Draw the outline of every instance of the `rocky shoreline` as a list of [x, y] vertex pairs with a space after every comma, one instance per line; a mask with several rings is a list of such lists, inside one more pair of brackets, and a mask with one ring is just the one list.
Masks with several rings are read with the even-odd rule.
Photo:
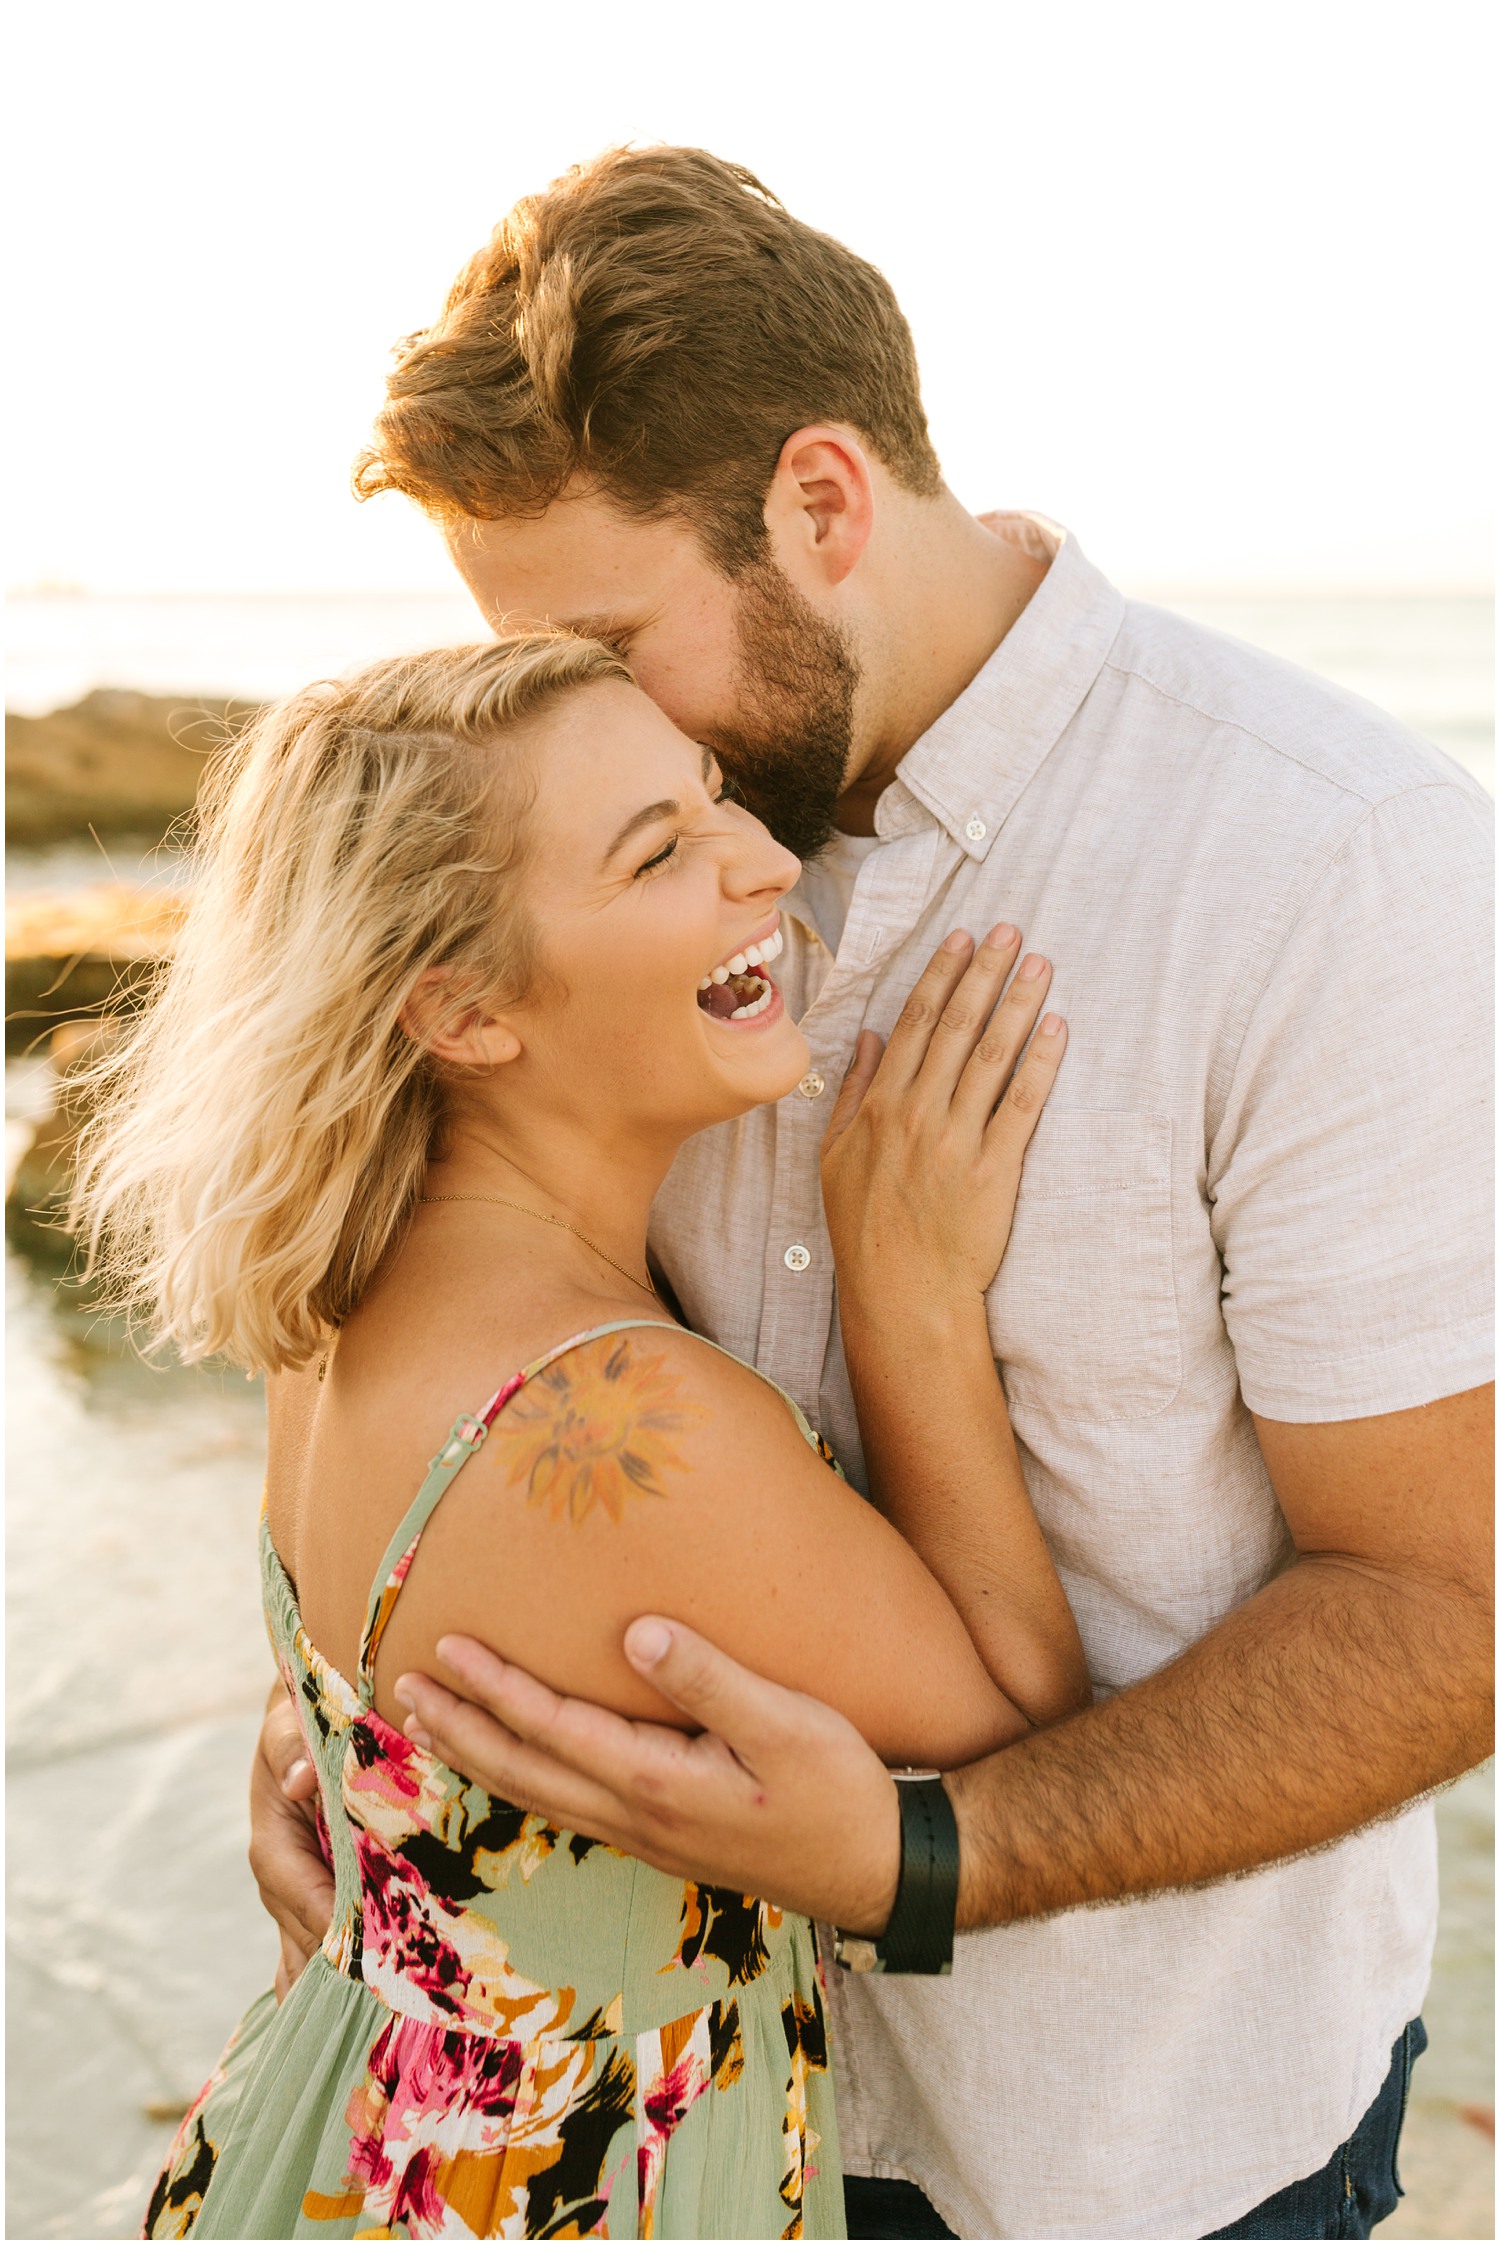
[[[72, 841], [130, 836], [147, 846], [158, 844], [191, 812], [206, 768], [217, 749], [256, 713], [251, 702], [99, 689], [69, 707], [41, 717], [6, 714], [6, 836], [8, 849], [26, 852]], [[128, 1003], [156, 962], [166, 955], [182, 910], [181, 898], [159, 889], [113, 881], [24, 892], [8, 900], [6, 925], [6, 1052], [28, 1051], [63, 1020], [97, 1016]]]
[[[56, 1094], [53, 1114], [32, 1128], [6, 1194], [8, 1229], [32, 1255], [54, 1260], [69, 1251], [54, 1227], [56, 1202], [66, 1192], [77, 1120], [66, 1083], [108, 1032], [107, 1021], [136, 1002], [159, 964], [169, 956], [186, 905], [182, 891], [119, 880], [27, 890], [8, 896], [6, 910], [6, 1055], [47, 1053]], [[6, 714], [6, 835], [8, 848], [25, 853], [77, 840], [135, 837], [144, 845], [158, 845], [193, 808], [202, 777], [215, 751], [256, 712], [248, 702], [101, 689], [46, 717]]]
[[110, 883], [74, 892], [37, 892], [6, 900], [6, 1054], [48, 1055], [52, 1110], [26, 1126], [7, 1124], [6, 1235], [35, 1262], [68, 1265], [73, 1245], [58, 1224], [70, 1188], [76, 1139], [87, 1110], [80, 1076], [114, 1036], [119, 1017], [137, 1001], [156, 969], [170, 954], [187, 901], [180, 892]]
[[163, 836], [193, 805], [203, 772], [214, 751], [256, 713], [256, 704], [237, 700], [153, 695], [117, 689], [97, 689], [72, 706], [38, 717], [6, 713], [6, 839], [9, 847], [36, 847], [90, 834]]
[[6, 901], [6, 1053], [27, 1052], [62, 1021], [99, 1017], [128, 1007], [160, 961], [168, 956], [185, 908], [181, 892], [111, 882], [73, 891], [37, 891]]

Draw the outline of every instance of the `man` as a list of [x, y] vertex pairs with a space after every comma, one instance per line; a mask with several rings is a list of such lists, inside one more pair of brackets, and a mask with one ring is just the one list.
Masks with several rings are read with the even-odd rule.
[[[817, 1181], [823, 1122], [862, 1025], [885, 1032], [943, 932], [1010, 919], [1053, 960], [1070, 1055], [1035, 1141], [989, 1324], [1036, 1505], [1079, 1620], [1097, 1689], [1094, 1708], [948, 1780], [961, 1834], [960, 1944], [951, 1981], [832, 1975], [852, 2234], [1141, 2237], [1361, 2235], [1395, 2203], [1394, 2150], [1436, 1923], [1433, 1822], [1413, 1801], [1488, 1752], [1486, 1031], [1486, 799], [1451, 764], [1372, 711], [1259, 655], [1122, 600], [1060, 531], [1024, 515], [975, 521], [945, 488], [926, 432], [908, 329], [878, 273], [786, 215], [749, 175], [693, 150], [613, 153], [517, 209], [399, 361], [359, 488], [400, 488], [434, 513], [486, 618], [547, 618], [612, 640], [676, 723], [713, 746], [777, 835], [812, 862], [788, 905], [814, 932], [794, 989], [814, 1061], [796, 1095], [692, 1143], [661, 1194], [652, 1245], [689, 1321], [785, 1385], [861, 1477]], [[564, 1702], [475, 1648], [455, 1647], [454, 1676], [491, 1715], [427, 1682], [410, 1695], [439, 1750], [499, 1792], [677, 1870], [767, 1893], [855, 1932], [878, 1933], [892, 1905], [899, 1855], [891, 1780], [829, 1711], [746, 1676], [673, 1620], [632, 1633], [633, 1657], [711, 1735], [691, 1741]], [[256, 1871], [295, 1958], [320, 1935], [327, 1876], [308, 1861], [294, 1728], [284, 1707], [269, 1715], [256, 1780]]]

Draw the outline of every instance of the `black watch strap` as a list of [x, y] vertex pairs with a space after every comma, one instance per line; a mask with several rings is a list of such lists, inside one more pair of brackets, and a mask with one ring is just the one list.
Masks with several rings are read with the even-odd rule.
[[941, 1778], [936, 1772], [895, 1773], [900, 1814], [901, 1860], [896, 1897], [885, 1932], [874, 1941], [838, 1934], [835, 1945], [836, 1960], [850, 1969], [939, 1976], [951, 1972], [958, 1891], [959, 1849], [956, 1818]]

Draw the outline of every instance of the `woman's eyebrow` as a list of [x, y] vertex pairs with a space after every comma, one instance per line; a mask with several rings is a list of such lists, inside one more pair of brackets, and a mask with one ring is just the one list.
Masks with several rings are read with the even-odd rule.
[[617, 834], [606, 852], [606, 862], [616, 854], [630, 838], [642, 828], [680, 813], [681, 805], [676, 798], [666, 798], [644, 807], [629, 818]]
[[[680, 814], [681, 806], [676, 798], [666, 798], [644, 807], [629, 818], [614, 838], [605, 854], [605, 863], [614, 856], [632, 836], [646, 826]], [[714, 761], [714, 752], [705, 746], [702, 750], [702, 775], [706, 785]]]

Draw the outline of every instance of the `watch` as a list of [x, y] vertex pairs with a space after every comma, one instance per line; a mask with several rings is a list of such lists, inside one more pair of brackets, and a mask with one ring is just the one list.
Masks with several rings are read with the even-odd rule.
[[903, 1768], [890, 1773], [896, 1784], [900, 1815], [901, 1857], [896, 1896], [885, 1931], [877, 1937], [855, 1936], [834, 1928], [835, 1961], [849, 1971], [945, 1975], [951, 1972], [958, 1891], [959, 1847], [955, 1816], [939, 1771]]

